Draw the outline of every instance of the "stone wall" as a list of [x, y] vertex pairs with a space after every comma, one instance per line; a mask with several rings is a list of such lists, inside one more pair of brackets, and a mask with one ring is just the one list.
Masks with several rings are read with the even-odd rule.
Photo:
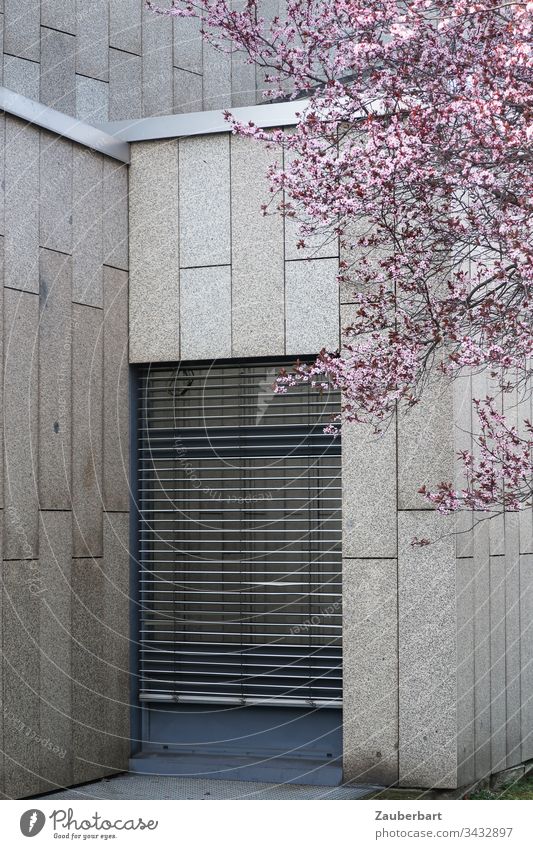
[[0, 792], [4, 798], [19, 798], [97, 777], [126, 767], [129, 752], [128, 529], [128, 276], [127, 169], [123, 165], [3, 114], [0, 118], [1, 177], [0, 222], [3, 280], [0, 303], [3, 315], [2, 424], [3, 462], [0, 466], [2, 561], [1, 635], [3, 656], [0, 722]]
[[[247, 105], [262, 101], [262, 76], [239, 56], [224, 55], [202, 42], [197, 21], [156, 17], [144, 8], [144, 0], [92, 0], [83, 3], [67, 0], [4, 0], [0, 5], [0, 48], [3, 34], [3, 54], [0, 58], [0, 84], [63, 112], [89, 122], [127, 119]], [[266, 0], [265, 11], [267, 16], [277, 14], [280, 4], [279, 0]], [[168, 6], [170, 0], [160, 0], [159, 5]]]
[[[531, 588], [532, 514], [506, 517], [505, 526], [485, 522], [475, 534], [455, 534], [455, 520], [439, 519], [417, 493], [419, 486], [454, 477], [454, 457], [470, 424], [470, 385], [450, 386], [435, 380], [421, 405], [399, 420], [379, 439], [354, 424], [343, 429], [344, 683], [344, 763], [346, 779], [420, 786], [454, 787], [531, 756], [531, 627], [533, 595]], [[253, 141], [224, 134], [133, 145], [130, 175], [130, 356], [132, 362], [189, 360], [311, 354], [338, 347], [341, 328], [350, 322], [350, 294], [335, 284], [339, 253], [334, 242], [299, 251], [294, 227], [276, 215], [263, 217], [259, 206], [268, 199], [266, 171], [275, 154]], [[431, 547], [412, 548], [414, 536], [431, 538]], [[465, 531], [472, 518], [458, 528]]]

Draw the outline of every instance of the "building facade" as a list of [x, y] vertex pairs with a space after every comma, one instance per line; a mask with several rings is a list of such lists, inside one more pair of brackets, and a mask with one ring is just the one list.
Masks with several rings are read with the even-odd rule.
[[[321, 434], [325, 413], [339, 402], [274, 397], [269, 388], [279, 365], [339, 347], [341, 330], [350, 320], [350, 293], [335, 283], [340, 251], [333, 241], [299, 250], [291, 222], [260, 213], [268, 194], [265, 172], [277, 153], [229, 133], [218, 109], [256, 105], [262, 85], [252, 67], [207, 48], [192, 23], [152, 18], [139, 0], [77, 4], [4, 2], [1, 231], [3, 252], [2, 509], [2, 731], [0, 791], [5, 799], [27, 797], [129, 769], [322, 783], [349, 781], [454, 788], [532, 758], [533, 517], [531, 512], [476, 524], [439, 519], [416, 494], [420, 484], [453, 477], [456, 451], [470, 439], [470, 397], [484, 392], [480, 375], [451, 388], [435, 382], [423, 404], [377, 439], [359, 426], [344, 426], [334, 448]], [[254, 106], [254, 118], [267, 126], [291, 124], [290, 106]], [[413, 536], [436, 540], [430, 547], [413, 548]], [[532, 412], [516, 407], [517, 421]]]

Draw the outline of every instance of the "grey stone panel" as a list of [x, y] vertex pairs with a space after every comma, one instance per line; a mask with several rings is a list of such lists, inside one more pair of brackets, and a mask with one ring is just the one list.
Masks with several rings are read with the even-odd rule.
[[103, 310], [73, 304], [73, 328], [72, 405], [73, 414], [72, 431], [72, 482], [73, 522], [73, 557], [99, 557], [102, 553], [102, 361], [103, 346], [102, 331]]
[[344, 780], [390, 784], [398, 781], [398, 652], [397, 613], [397, 564], [395, 560], [345, 560], [343, 564], [343, 748]]
[[3, 85], [8, 88], [24, 96], [34, 100], [39, 101], [40, 95], [40, 74], [41, 68], [39, 63], [33, 61], [24, 59], [17, 56], [4, 55], [3, 60], [4, 69], [3, 74]]
[[[520, 512], [520, 554], [533, 554], [533, 506]], [[517, 425], [520, 434], [523, 438], [526, 434], [525, 420], [533, 421], [533, 398], [530, 396], [525, 398], [520, 397], [518, 403], [517, 418], [518, 420]]]
[[441, 481], [453, 481], [455, 473], [454, 465], [455, 459], [453, 416], [451, 414], [453, 407], [453, 393], [448, 381], [435, 377], [432, 384], [428, 385], [419, 404], [407, 411], [403, 408], [398, 417], [398, 496], [400, 509], [434, 509], [417, 493], [420, 486], [424, 484], [433, 489]]
[[42, 249], [41, 253], [40, 272], [41, 289], [40, 294], [39, 353], [39, 499], [42, 509], [68, 510], [71, 506], [71, 312], [72, 277], [71, 258], [56, 252]]
[[72, 785], [72, 758], [71, 639], [71, 513], [67, 511], [40, 512], [40, 617], [39, 621], [40, 671], [39, 687], [40, 699], [40, 731], [42, 740], [40, 756], [40, 772], [47, 784], [47, 791]]
[[198, 112], [202, 110], [202, 91], [203, 83], [202, 76], [179, 68], [174, 68], [174, 105], [173, 112], [176, 114], [194, 112]]
[[6, 117], [5, 186], [5, 285], [12, 288], [38, 293], [39, 233], [39, 216], [37, 199], [39, 195], [39, 131], [35, 128], [26, 126], [17, 119]]
[[3, 589], [4, 583], [3, 558], [3, 514], [0, 510], [0, 567], [2, 570], [0, 588], [0, 692], [1, 696], [0, 725], [0, 739], [3, 743], [0, 747], [0, 799], [5, 798], [4, 785], [4, 709], [5, 709], [3, 684], [4, 668], [3, 636], [4, 618], [3, 611], [4, 593]]
[[75, 145], [73, 160], [73, 301], [97, 307], [103, 307], [103, 250], [102, 246], [103, 232], [102, 220], [103, 206], [103, 157], [97, 153]]
[[203, 92], [203, 110], [219, 110], [231, 107], [232, 96], [231, 89], [231, 56], [218, 50], [204, 41], [203, 50], [203, 77], [204, 81]]
[[[3, 349], [4, 345], [4, 301], [3, 288], [4, 266], [4, 239], [0, 235], [0, 339], [0, 374], [4, 375]], [[4, 508], [4, 415], [0, 415], [0, 456], [2, 459], [0, 463], [0, 509]], [[4, 379], [0, 379], [0, 410], [4, 411]], [[3, 513], [0, 517], [0, 544], [2, 539], [3, 519]]]
[[39, 774], [40, 744], [40, 702], [38, 689], [39, 675], [39, 600], [40, 578], [38, 562], [32, 560], [20, 561], [3, 561], [3, 679], [4, 689], [3, 708], [4, 730], [4, 793], [7, 798], [17, 799], [36, 794], [45, 788]]
[[520, 619], [521, 641], [521, 712], [522, 762], [533, 758], [533, 555], [522, 555], [520, 559]]
[[40, 234], [39, 238], [41, 247], [70, 254], [72, 250], [72, 202], [73, 180], [73, 149], [71, 143], [50, 133], [42, 131], [40, 143]]
[[[476, 776], [481, 778], [490, 775], [491, 757], [491, 738], [490, 687], [491, 667], [490, 642], [490, 559], [488, 528], [485, 522], [476, 525], [474, 533], [474, 658], [475, 680], [475, 738], [476, 760]], [[474, 518], [479, 521], [480, 516]]]
[[[294, 218], [285, 217], [285, 255], [287, 260], [296, 260], [326, 258], [339, 257], [338, 237], [334, 235], [330, 229], [305, 238], [305, 247], [297, 247], [302, 237], [299, 231], [300, 226], [298, 216]], [[284, 161], [287, 166], [294, 154], [290, 152], [285, 152]], [[287, 196], [286, 200], [290, 200]]]
[[110, 0], [109, 12], [110, 16], [110, 45], [115, 48], [137, 54], [141, 54], [142, 50], [141, 31], [141, 11], [142, 7], [138, 0]]
[[76, 34], [76, 6], [75, 2], [65, 2], [65, 0], [41, 0], [41, 26], [50, 27], [71, 34]]
[[507, 720], [507, 768], [513, 766], [521, 762], [521, 706], [520, 683], [521, 666], [520, 651], [520, 582], [519, 527], [519, 519], [517, 513], [506, 513], [505, 518], [505, 567], [506, 571], [505, 590], [506, 614], [506, 698]]
[[42, 27], [41, 32], [41, 68], [40, 101], [46, 105], [70, 115], [76, 115], [76, 92], [75, 75], [76, 53], [76, 39], [73, 35]]
[[185, 360], [227, 358], [231, 357], [231, 270], [229, 266], [187, 269], [181, 271], [180, 280], [180, 348], [181, 358]]
[[4, 51], [12, 55], [38, 62], [40, 57], [40, 4], [34, 0], [5, 0], [4, 5]]
[[[4, 17], [3, 13], [0, 16], [0, 54], [3, 54], [4, 32]], [[0, 55], [0, 85], [3, 85], [3, 57], [4, 56]], [[0, 12], [3, 11], [3, 7], [0, 3]]]
[[108, 0], [91, 0], [90, 3], [76, 3], [76, 72], [84, 75], [106, 81], [108, 80], [109, 17], [108, 10]]
[[322, 259], [318, 260], [303, 260], [299, 262], [287, 262], [285, 268], [286, 322], [286, 354], [316, 354], [323, 348], [332, 351], [339, 350], [339, 295], [337, 279], [338, 263], [337, 259]]
[[107, 664], [106, 672], [108, 680], [107, 684], [106, 721], [107, 740], [106, 749], [106, 765], [117, 770], [127, 770], [130, 749], [130, 730], [129, 726], [131, 678], [130, 673], [130, 618], [129, 573], [130, 566], [129, 549], [129, 513], [105, 513], [104, 518], [104, 566], [106, 581], [104, 592], [104, 607], [103, 618], [105, 639], [104, 644], [104, 658]]
[[[172, 114], [173, 108], [173, 23], [171, 18], [167, 17], [156, 16], [147, 10], [143, 10], [142, 21], [142, 68], [143, 90], [143, 113], [144, 117]], [[159, 0], [158, 5], [162, 7], [170, 6], [170, 0]]]
[[212, 265], [226, 265], [231, 263], [230, 209], [230, 160], [229, 139], [228, 135], [213, 135], [179, 140], [180, 193], [179, 210], [180, 250], [180, 263], [182, 268]]
[[463, 786], [475, 782], [475, 732], [474, 723], [475, 707], [474, 702], [475, 686], [474, 663], [474, 563], [472, 558], [462, 558], [457, 564], [457, 729], [458, 773], [458, 785]]
[[72, 590], [71, 623], [72, 642], [71, 655], [72, 681], [72, 723], [73, 783], [77, 784], [99, 778], [106, 773], [105, 718], [107, 699], [105, 692], [107, 684], [106, 666], [103, 661], [105, 635], [103, 621], [106, 580], [103, 559], [74, 559], [72, 563]]
[[397, 496], [396, 473], [396, 437], [394, 424], [380, 436], [375, 436], [365, 424], [344, 423], [342, 427], [342, 475], [343, 497], [343, 552], [345, 557], [372, 558], [391, 558], [397, 555]]
[[279, 215], [262, 216], [261, 205], [268, 201], [268, 189], [265, 176], [274, 156], [273, 152], [247, 139], [231, 138], [232, 296], [233, 356], [268, 356], [283, 355], [285, 348], [283, 221]]
[[75, 78], [75, 95], [76, 99], [75, 114], [82, 121], [89, 123], [93, 123], [104, 122], [111, 118], [109, 106], [110, 90], [111, 83], [93, 79], [76, 73]]
[[142, 117], [142, 62], [141, 57], [130, 53], [110, 48], [109, 55], [110, 93], [109, 104], [109, 120], [119, 120], [134, 119]]
[[[400, 786], [451, 787], [457, 786], [457, 652], [456, 573], [455, 542], [451, 533], [453, 525], [450, 521], [424, 511], [400, 511], [399, 516], [399, 669]], [[434, 544], [424, 547], [412, 547], [413, 537], [430, 539]]]
[[490, 560], [490, 654], [491, 661], [490, 684], [491, 731], [491, 769], [493, 773], [506, 769], [507, 748], [506, 733], [506, 675], [505, 666], [506, 662], [505, 649], [505, 558], [501, 556], [493, 557]]
[[132, 161], [129, 174], [130, 190], [130, 362], [173, 361], [179, 358], [179, 251], [178, 228], [178, 145], [175, 140], [170, 142], [132, 145]]
[[128, 270], [128, 174], [126, 166], [108, 158], [104, 158], [103, 171], [103, 263], [124, 270]]
[[38, 376], [38, 337], [39, 299], [33, 294], [4, 289], [4, 298], [4, 502], [4, 558], [15, 560], [32, 559], [38, 555], [38, 507], [37, 486], [38, 452], [37, 446], [38, 414], [37, 382]]
[[104, 267], [104, 320], [103, 399], [103, 499], [104, 509], [115, 511], [129, 511], [129, 500], [128, 472], [129, 466], [129, 393], [128, 322], [128, 277], [126, 272], [117, 269]]
[[255, 103], [256, 83], [256, 69], [254, 64], [249, 64], [246, 60], [246, 55], [242, 53], [233, 53], [231, 59], [231, 63], [232, 107], [237, 107], [253, 105]]
[[[472, 451], [472, 395], [471, 376], [456, 378], [453, 384], [454, 436], [455, 468], [455, 488], [460, 489], [466, 485], [466, 476], [464, 472], [464, 466], [458, 456], [462, 450]], [[472, 514], [467, 512], [458, 512], [457, 517], [456, 549], [458, 558], [472, 558], [474, 553], [473, 542], [473, 524], [474, 520]]]
[[188, 18], [183, 19], [176, 19], [174, 22], [174, 49], [173, 62], [175, 67], [198, 74], [202, 74], [203, 70], [203, 42], [200, 30], [201, 25], [199, 19]]

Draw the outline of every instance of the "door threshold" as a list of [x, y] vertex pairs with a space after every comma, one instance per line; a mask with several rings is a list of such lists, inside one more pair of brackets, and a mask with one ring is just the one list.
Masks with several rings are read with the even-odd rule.
[[143, 752], [130, 758], [129, 769], [131, 773], [157, 775], [173, 775], [181, 777], [225, 780], [258, 781], [277, 784], [300, 784], [330, 786], [339, 786], [342, 782], [342, 767], [339, 759], [327, 762], [309, 757], [290, 758], [281, 756], [264, 759], [243, 756], [221, 755], [212, 755], [193, 753], [165, 753]]

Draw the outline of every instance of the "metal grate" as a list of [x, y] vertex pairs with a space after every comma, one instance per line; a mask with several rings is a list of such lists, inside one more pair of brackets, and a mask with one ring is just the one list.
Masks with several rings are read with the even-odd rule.
[[324, 434], [322, 429], [341, 405], [337, 392], [318, 393], [305, 385], [282, 397], [273, 393], [272, 386], [280, 366], [271, 363], [260, 365], [221, 365], [188, 367], [161, 365], [146, 367], [140, 372], [138, 461], [140, 518], [139, 533], [140, 575], [140, 697], [143, 701], [206, 702], [210, 703], [339, 706], [342, 698], [341, 603], [341, 508], [340, 441]]

